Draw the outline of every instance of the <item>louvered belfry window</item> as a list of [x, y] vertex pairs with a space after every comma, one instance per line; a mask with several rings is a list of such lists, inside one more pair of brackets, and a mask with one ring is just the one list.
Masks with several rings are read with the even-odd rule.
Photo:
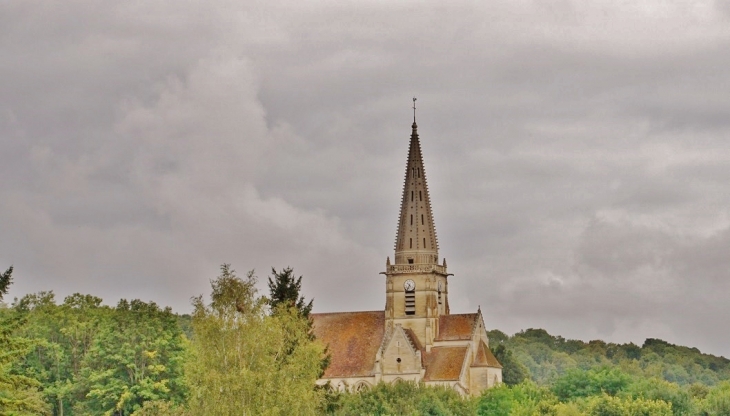
[[415, 315], [416, 310], [415, 305], [415, 291], [406, 291], [405, 294], [405, 314], [408, 315]]

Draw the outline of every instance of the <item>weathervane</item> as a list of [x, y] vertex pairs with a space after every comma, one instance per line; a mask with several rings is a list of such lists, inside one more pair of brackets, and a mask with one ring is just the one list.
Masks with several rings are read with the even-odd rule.
[[417, 100], [415, 96], [413, 98], [413, 108], [412, 106], [414, 113], [414, 124], [416, 121], [416, 100]]

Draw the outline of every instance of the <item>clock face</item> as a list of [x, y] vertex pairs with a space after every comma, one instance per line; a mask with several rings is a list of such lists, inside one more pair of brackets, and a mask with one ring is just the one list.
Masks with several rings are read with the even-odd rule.
[[409, 279], [404, 282], [404, 289], [407, 291], [413, 291], [415, 288], [415, 283], [413, 280]]

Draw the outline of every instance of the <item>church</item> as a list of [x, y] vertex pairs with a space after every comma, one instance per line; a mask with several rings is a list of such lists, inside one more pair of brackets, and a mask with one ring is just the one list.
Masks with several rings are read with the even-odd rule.
[[489, 349], [489, 342], [480, 308], [476, 313], [451, 314], [449, 306], [449, 275], [445, 258], [439, 263], [438, 244], [415, 117], [414, 104], [414, 121], [412, 126], [393, 262], [388, 257], [383, 274], [385, 282], [385, 310], [311, 314], [315, 336], [327, 346], [331, 357], [330, 365], [317, 383], [342, 391], [361, 391], [382, 382], [412, 381], [432, 385], [448, 386], [463, 395], [476, 395], [502, 381], [502, 367]]

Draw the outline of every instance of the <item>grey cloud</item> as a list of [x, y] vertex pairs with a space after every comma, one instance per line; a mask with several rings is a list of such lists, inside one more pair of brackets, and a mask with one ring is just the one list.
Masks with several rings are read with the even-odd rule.
[[727, 71], [730, 16], [720, 2], [554, 2], [549, 5], [525, 2], [399, 4], [270, 2], [263, 4], [222, 0], [188, 3], [160, 0], [142, 4], [77, 2], [72, 4], [10, 1], [0, 10], [0, 146], [0, 263], [14, 263], [18, 277], [12, 295], [51, 289], [62, 295], [77, 291], [94, 293], [113, 303], [119, 296], [148, 298], [185, 312], [190, 296], [205, 292], [220, 263], [229, 262], [241, 272], [255, 267], [262, 281], [271, 267], [291, 266], [305, 277], [305, 295], [315, 297], [316, 310], [381, 309], [384, 303], [381, 272], [392, 250], [410, 126], [410, 96], [418, 95], [418, 120], [441, 250], [453, 272], [450, 300], [454, 311], [469, 311], [481, 304], [490, 326], [510, 331], [539, 326], [568, 337], [640, 342], [653, 336], [727, 355], [729, 338], [713, 329], [724, 324], [727, 306], [730, 153], [727, 146], [730, 87]]

